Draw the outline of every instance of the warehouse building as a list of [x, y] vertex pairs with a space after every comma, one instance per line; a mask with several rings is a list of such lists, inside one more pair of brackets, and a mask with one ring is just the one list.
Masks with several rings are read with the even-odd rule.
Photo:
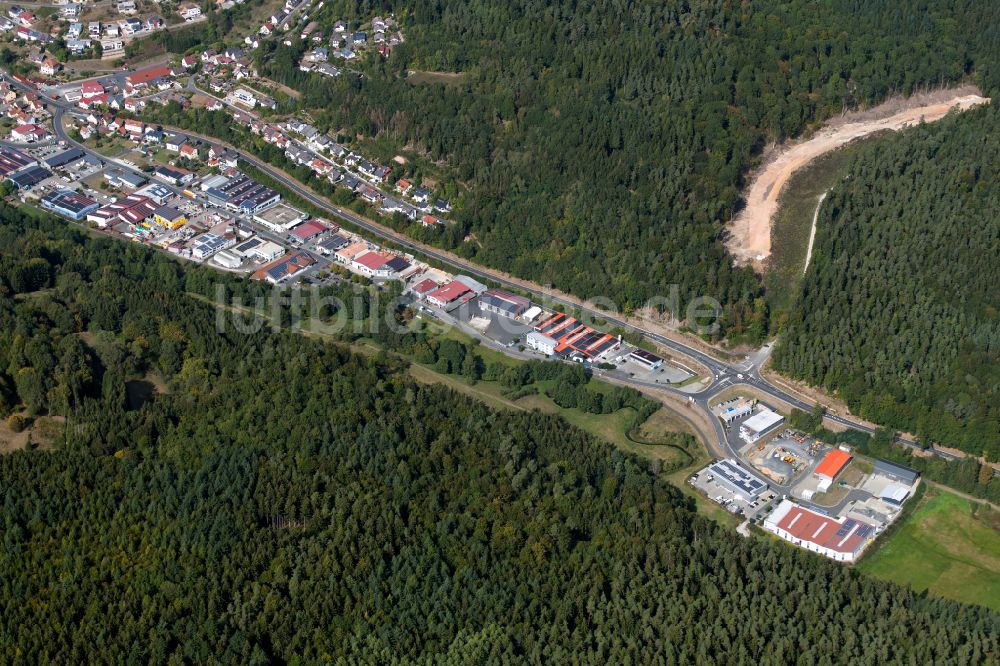
[[636, 348], [629, 356], [629, 360], [630, 360], [646, 368], [651, 371], [655, 370], [661, 367], [663, 363], [663, 359], [656, 355], [642, 349]]
[[278, 232], [286, 232], [307, 219], [308, 215], [291, 207], [286, 204], [281, 203], [271, 207], [263, 211], [254, 214], [253, 219], [272, 230]]
[[497, 289], [488, 289], [479, 296], [478, 302], [480, 310], [513, 319], [520, 317], [532, 305], [528, 298]]
[[880, 499], [885, 502], [894, 506], [901, 506], [909, 496], [910, 492], [910, 488], [900, 483], [894, 482], [885, 486], [880, 493]]
[[881, 459], [877, 459], [874, 463], [874, 473], [884, 476], [911, 487], [916, 481], [918, 477], [918, 472], [907, 467]]
[[769, 486], [752, 474], [740, 467], [736, 461], [731, 459], [725, 459], [716, 462], [709, 466], [707, 472], [715, 483], [725, 488], [747, 503], [753, 503]]
[[836, 478], [850, 462], [853, 456], [849, 452], [839, 449], [834, 449], [828, 453], [814, 471], [814, 476], [821, 480], [817, 488], [821, 492], [825, 492]]
[[48, 194], [41, 199], [41, 206], [76, 221], [83, 219], [88, 213], [99, 208], [99, 203], [73, 190], [60, 190]]
[[78, 148], [71, 148], [71, 149], [61, 152], [43, 160], [44, 165], [50, 169], [54, 168], [65, 167], [84, 159], [85, 155], [84, 151]]
[[229, 250], [221, 250], [213, 256], [212, 261], [222, 267], [229, 269], [238, 269], [242, 264], [242, 259], [234, 254]]
[[832, 518], [800, 506], [786, 499], [780, 503], [765, 521], [764, 527], [781, 538], [803, 548], [838, 561], [854, 562], [867, 545], [875, 538], [876, 530], [874, 526], [853, 518]]
[[752, 443], [758, 440], [768, 432], [783, 422], [785, 417], [767, 408], [762, 408], [759, 412], [751, 417], [741, 424], [740, 429], [740, 436], [746, 443]]

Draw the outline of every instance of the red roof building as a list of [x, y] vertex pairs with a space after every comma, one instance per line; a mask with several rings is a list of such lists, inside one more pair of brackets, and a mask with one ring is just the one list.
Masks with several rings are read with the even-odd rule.
[[852, 458], [851, 454], [839, 449], [834, 449], [828, 453], [817, 467], [814, 472], [817, 477], [831, 481], [835, 479]]
[[329, 227], [317, 220], [310, 220], [296, 226], [290, 232], [289, 234], [301, 242], [306, 242], [327, 231]]
[[464, 295], [471, 292], [471, 289], [461, 282], [453, 281], [430, 293], [427, 297], [428, 302], [439, 307], [443, 307], [453, 302]]
[[428, 278], [423, 280], [412, 288], [413, 293], [414, 293], [421, 297], [422, 297], [440, 286], [433, 280]]
[[104, 86], [100, 83], [96, 81], [86, 81], [81, 86], [81, 95], [85, 98], [103, 94], [105, 90]]
[[355, 268], [361, 272], [369, 274], [373, 274], [387, 262], [391, 257], [387, 255], [372, 251], [370, 251], [355, 258], [353, 262]]
[[135, 72], [126, 77], [126, 83], [133, 87], [147, 85], [152, 81], [157, 79], [170, 77], [172, 74], [171, 70], [165, 66], [159, 65]]
[[807, 509], [788, 500], [783, 500], [765, 522], [765, 528], [793, 544], [839, 561], [854, 561], [869, 542], [875, 538], [876, 530], [872, 525], [852, 518], [832, 518]]
[[13, 129], [11, 133], [11, 138], [20, 141], [37, 141], [47, 138], [49, 134], [45, 128], [34, 124], [23, 124]]

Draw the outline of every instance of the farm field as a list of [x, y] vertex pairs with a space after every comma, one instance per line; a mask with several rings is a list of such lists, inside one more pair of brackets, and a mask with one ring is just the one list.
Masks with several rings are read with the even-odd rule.
[[945, 491], [928, 488], [917, 508], [883, 546], [859, 564], [860, 570], [876, 577], [911, 586], [918, 591], [928, 590], [934, 594], [961, 601], [980, 604], [1000, 611], [1000, 514]]

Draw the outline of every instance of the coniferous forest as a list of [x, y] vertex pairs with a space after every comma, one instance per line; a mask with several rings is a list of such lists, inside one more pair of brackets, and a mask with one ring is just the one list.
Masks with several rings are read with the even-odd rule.
[[888, 137], [864, 149], [847, 168], [848, 178], [834, 187], [820, 210], [814, 252], [796, 310], [773, 357], [779, 370], [841, 392], [854, 411], [881, 424], [995, 460], [1000, 459], [1000, 155], [1000, 109], [992, 105]]
[[[398, 359], [366, 356], [292, 331], [216, 329], [216, 309], [204, 301], [219, 280], [230, 294], [252, 295], [253, 287], [133, 245], [91, 237], [49, 216], [30, 216], [4, 206], [0, 210], [0, 391], [4, 412], [27, 404], [29, 417], [58, 417], [62, 433], [50, 444], [0, 456], [0, 633], [4, 663], [378, 663], [512, 663], [815, 664], [838, 663], [979, 664], [1000, 660], [1000, 617], [985, 609], [915, 594], [780, 544], [741, 537], [696, 514], [689, 500], [650, 472], [647, 465], [585, 435], [553, 415], [493, 411], [445, 389], [414, 384]], [[132, 399], [127, 383], [156, 376], [163, 385], [143, 400]]]
[[[765, 144], [801, 134], [809, 125], [846, 110], [927, 88], [974, 78], [989, 95], [999, 78], [1000, 4], [986, 0], [946, 0], [941, 2], [783, 1], [631, 2], [623, 0], [405, 0], [391, 4], [408, 35], [386, 61], [361, 64], [365, 75], [330, 78], [298, 71], [297, 62], [309, 45], [292, 36], [290, 47], [269, 40], [254, 54], [261, 72], [304, 93], [300, 102], [320, 127], [348, 137], [374, 137], [380, 145], [413, 149], [441, 166], [459, 201], [454, 225], [446, 228], [437, 242], [470, 258], [583, 297], [606, 296], [625, 309], [642, 306], [650, 297], [667, 295], [668, 284], [680, 284], [682, 308], [693, 295], [710, 295], [724, 304], [723, 332], [733, 339], [761, 340], [769, 328], [759, 281], [749, 269], [735, 268], [720, 242], [726, 222], [737, 212], [747, 172]], [[360, 20], [391, 9], [384, 2], [332, 0], [318, 16]], [[405, 71], [462, 72], [451, 83], [408, 83]]]

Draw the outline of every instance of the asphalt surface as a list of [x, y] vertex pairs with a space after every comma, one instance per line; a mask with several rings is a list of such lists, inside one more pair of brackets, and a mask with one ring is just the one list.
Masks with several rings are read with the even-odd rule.
[[[741, 363], [727, 363], [688, 345], [636, 326], [605, 312], [581, 305], [538, 288], [529, 288], [490, 269], [467, 262], [390, 232], [350, 211], [332, 205], [296, 181], [289, 178], [255, 156], [229, 145], [239, 157], [320, 210], [376, 237], [387, 240], [412, 252], [451, 267], [458, 272], [516, 291], [527, 292], [543, 302], [581, 311], [592, 317], [627, 331], [634, 332], [675, 353], [693, 359], [705, 367], [713, 375], [710, 385], [695, 393], [665, 386], [656, 387], [688, 397], [700, 408], [708, 412], [716, 430], [717, 442], [713, 447], [715, 455], [739, 459], [738, 453], [729, 442], [721, 422], [710, 413], [709, 399], [729, 386], [745, 385], [806, 412], [814, 406], [770, 383], [758, 373], [770, 352], [769, 344]], [[62, 115], [77, 107], [63, 100], [51, 98], [12, 79], [5, 73], [0, 73], [0, 77], [21, 89], [39, 93], [45, 102], [53, 108], [53, 123], [56, 136], [98, 158], [105, 164], [113, 163], [115, 167], [145, 176], [139, 171], [121, 162], [104, 157], [71, 139], [62, 127]], [[871, 434], [875, 429], [836, 414], [827, 414], [826, 418], [845, 427]], [[125, 72], [97, 78], [104, 82], [122, 84]], [[772, 481], [749, 469], [779, 492], [786, 492], [790, 487], [775, 486]], [[919, 449], [917, 442], [898, 436], [896, 442]], [[958, 459], [955, 455], [933, 448], [934, 454], [947, 459]], [[267, 238], [284, 242], [283, 238], [261, 233]], [[198, 135], [178, 128], [181, 133]], [[170, 187], [176, 193], [180, 194], [181, 189]], [[207, 140], [225, 144], [206, 136]], [[817, 507], [827, 511], [830, 507]]]

